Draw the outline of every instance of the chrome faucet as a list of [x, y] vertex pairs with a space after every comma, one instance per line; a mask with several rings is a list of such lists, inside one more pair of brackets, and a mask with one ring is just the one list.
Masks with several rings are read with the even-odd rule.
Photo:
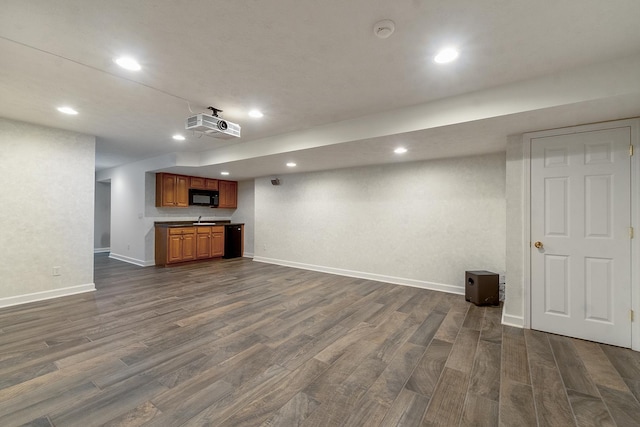
[[197, 222], [199, 224], [201, 220], [201, 217], [203, 216], [199, 216]]

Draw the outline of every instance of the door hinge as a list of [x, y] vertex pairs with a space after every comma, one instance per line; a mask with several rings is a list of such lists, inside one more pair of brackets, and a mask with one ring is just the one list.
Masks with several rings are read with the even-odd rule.
[[635, 146], [631, 145], [629, 147], [629, 155], [632, 156], [633, 156], [634, 152], [634, 147]]
[[630, 239], [633, 239], [634, 237], [634, 229], [633, 227], [629, 227], [629, 233]]
[[634, 320], [634, 311], [632, 310], [630, 310], [630, 319], [632, 323]]

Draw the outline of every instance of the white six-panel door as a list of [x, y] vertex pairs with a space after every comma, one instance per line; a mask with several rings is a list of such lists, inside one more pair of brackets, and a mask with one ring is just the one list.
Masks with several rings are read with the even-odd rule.
[[630, 127], [611, 129], [531, 139], [531, 328], [626, 347], [631, 346], [631, 241], [630, 237], [631, 215], [631, 164], [629, 150], [631, 135]]

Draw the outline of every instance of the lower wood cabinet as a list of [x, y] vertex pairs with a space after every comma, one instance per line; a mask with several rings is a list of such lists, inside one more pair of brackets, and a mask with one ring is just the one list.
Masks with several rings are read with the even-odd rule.
[[208, 227], [202, 226], [198, 226], [196, 229], [196, 259], [202, 259], [220, 257], [224, 256], [224, 226], [218, 226]]
[[212, 228], [211, 251], [211, 257], [220, 257], [224, 256], [224, 226], [216, 226]]
[[209, 258], [220, 257], [224, 256], [224, 226], [217, 226], [209, 227], [205, 226], [187, 227], [157, 227], [155, 229], [155, 264], [160, 266], [169, 264]]
[[186, 227], [182, 228], [168, 228], [167, 251], [166, 263], [189, 261], [196, 259], [196, 250], [195, 227]]
[[197, 227], [196, 238], [196, 259], [205, 259], [211, 257], [211, 227], [203, 227], [199, 226], [201, 227]]

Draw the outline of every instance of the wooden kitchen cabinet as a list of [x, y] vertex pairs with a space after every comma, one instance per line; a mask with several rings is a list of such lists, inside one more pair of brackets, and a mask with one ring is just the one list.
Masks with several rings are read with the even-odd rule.
[[182, 227], [180, 228], [170, 228], [168, 233], [169, 237], [168, 246], [168, 262], [179, 262], [188, 261], [196, 259], [196, 250], [195, 227]]
[[199, 226], [196, 229], [196, 259], [202, 259], [220, 257], [224, 256], [224, 226], [215, 226], [211, 227]]
[[189, 226], [169, 227], [155, 226], [155, 264], [159, 266], [195, 260], [199, 260], [220, 257], [224, 256], [224, 226]]
[[204, 259], [212, 257], [211, 252], [212, 244], [211, 237], [211, 227], [198, 226], [196, 232], [196, 259]]
[[236, 181], [227, 181], [209, 178], [178, 175], [167, 173], [156, 173], [156, 207], [189, 207], [189, 190], [192, 189], [215, 191], [219, 191], [219, 208], [237, 208], [237, 191], [238, 187]]
[[212, 190], [218, 191], [218, 180], [214, 179], [199, 177], [190, 177], [190, 188], [206, 190]]
[[190, 177], [190, 188], [201, 189], [205, 189], [205, 179], [207, 178], [197, 177]]
[[211, 234], [211, 257], [220, 257], [224, 256], [224, 226], [213, 226]]
[[237, 208], [237, 182], [233, 181], [218, 180], [219, 192], [219, 208]]
[[194, 260], [196, 259], [196, 227], [177, 227], [173, 228], [161, 227], [156, 227], [155, 235], [156, 239], [155, 257], [156, 265], [163, 265]]
[[205, 189], [208, 190], [214, 190], [218, 191], [219, 189], [219, 181], [216, 179], [207, 179], [209, 178], [205, 179]]
[[156, 176], [156, 207], [189, 207], [189, 193], [190, 179], [186, 176], [163, 173], [158, 173]]

